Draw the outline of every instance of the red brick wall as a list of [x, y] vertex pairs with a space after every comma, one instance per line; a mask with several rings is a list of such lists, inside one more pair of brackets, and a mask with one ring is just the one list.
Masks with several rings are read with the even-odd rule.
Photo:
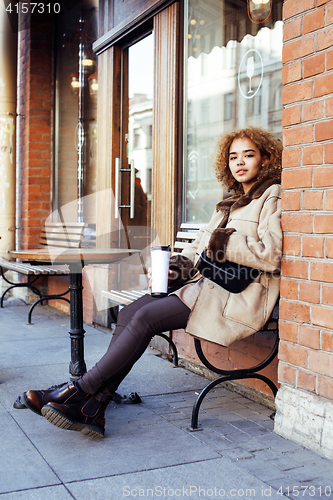
[[333, 143], [333, 0], [284, 0], [283, 93], [283, 137], [284, 145], [282, 186], [283, 190], [282, 205], [283, 211], [282, 222], [284, 233], [284, 256], [282, 264], [282, 276], [280, 310], [280, 323], [279, 382], [333, 399], [333, 236]]
[[[41, 15], [33, 16], [27, 22], [28, 28], [23, 30], [19, 33], [20, 41], [20, 113], [24, 116], [20, 117], [19, 182], [19, 248], [33, 248], [37, 246], [41, 229], [46, 219], [52, 211], [52, 192], [53, 160], [52, 156], [53, 140], [52, 120], [54, 94], [53, 83], [53, 23], [48, 14], [43, 20]], [[83, 293], [85, 321], [92, 324], [93, 318], [93, 298], [89, 282], [83, 275], [84, 289]], [[48, 293], [62, 293], [69, 286], [69, 279], [48, 277]], [[69, 305], [63, 300], [53, 300], [50, 305], [69, 312]], [[75, 156], [73, 165], [77, 168]], [[68, 86], [67, 79], [65, 83]]]
[[35, 247], [38, 242], [40, 230], [51, 210], [51, 155], [52, 147], [51, 110], [53, 97], [52, 88], [52, 27], [50, 23], [42, 24], [39, 16], [37, 25], [32, 15], [31, 27], [20, 32], [20, 61], [21, 67], [20, 76], [21, 80], [20, 91], [20, 112], [25, 116], [20, 118], [20, 147], [19, 154], [20, 170], [19, 174], [20, 192], [19, 212], [20, 219], [19, 244], [21, 248], [28, 248]]

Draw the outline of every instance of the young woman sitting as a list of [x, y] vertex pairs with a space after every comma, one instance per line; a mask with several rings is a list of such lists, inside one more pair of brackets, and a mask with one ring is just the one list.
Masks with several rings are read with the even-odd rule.
[[[108, 349], [102, 358], [76, 382], [57, 390], [28, 390], [23, 397], [26, 406], [36, 413], [44, 416], [50, 422], [61, 429], [77, 430], [86, 435], [103, 438], [105, 424], [104, 411], [121, 382], [144, 352], [152, 338], [159, 332], [181, 329], [196, 337], [204, 338], [225, 346], [256, 332], [265, 324], [278, 298], [280, 281], [279, 271], [282, 248], [281, 214], [280, 205], [281, 189], [280, 185], [282, 144], [273, 135], [259, 128], [250, 127], [222, 136], [216, 146], [214, 163], [217, 179], [234, 195], [218, 203], [211, 219], [207, 226], [199, 232], [195, 241], [180, 254], [172, 255], [170, 263], [170, 292], [166, 298], [156, 298], [148, 294], [122, 309], [119, 314], [116, 327]], [[233, 294], [202, 276], [196, 269], [203, 249], [208, 249], [211, 258], [220, 262], [226, 260], [254, 268], [262, 271], [242, 293]]]

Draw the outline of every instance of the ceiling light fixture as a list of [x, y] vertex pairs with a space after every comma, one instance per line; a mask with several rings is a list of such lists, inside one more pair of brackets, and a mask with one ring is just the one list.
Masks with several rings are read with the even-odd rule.
[[257, 23], [262, 23], [266, 21], [271, 13], [272, 7], [272, 0], [247, 0], [248, 8], [248, 15], [252, 22]]

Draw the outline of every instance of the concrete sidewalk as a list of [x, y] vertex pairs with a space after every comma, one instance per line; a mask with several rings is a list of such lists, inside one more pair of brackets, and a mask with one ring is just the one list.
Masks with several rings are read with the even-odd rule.
[[[203, 403], [199, 417], [203, 431], [192, 433], [188, 431], [193, 403], [199, 390], [205, 386], [207, 380], [182, 368], [177, 368], [148, 349], [118, 390], [121, 394], [137, 391], [143, 400], [139, 405], [118, 405], [111, 402], [106, 411], [106, 431], [104, 439], [91, 439], [78, 432], [60, 430], [28, 409], [15, 409], [12, 404], [21, 393], [29, 389], [41, 389], [67, 381], [70, 352], [68, 329], [69, 317], [47, 306], [36, 308], [33, 315], [34, 325], [27, 325], [28, 307], [10, 298], [0, 312], [0, 414], [1, 418], [0, 441], [0, 500], [36, 499], [59, 500], [119, 500], [125, 498], [237, 498], [270, 498], [279, 499], [283, 497], [318, 499], [333, 498], [333, 462], [275, 434], [269, 409], [244, 397], [220, 387], [211, 392]], [[98, 360], [108, 346], [110, 335], [86, 325], [85, 356], [88, 369]]]

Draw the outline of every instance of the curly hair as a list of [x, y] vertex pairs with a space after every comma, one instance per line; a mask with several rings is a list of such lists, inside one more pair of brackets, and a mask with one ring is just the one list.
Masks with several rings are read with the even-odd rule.
[[262, 179], [268, 177], [281, 179], [282, 161], [282, 142], [266, 130], [256, 127], [249, 127], [244, 129], [234, 131], [220, 137], [215, 147], [213, 158], [213, 165], [218, 180], [226, 187], [228, 191], [233, 191], [237, 194], [243, 194], [243, 185], [234, 179], [229, 168], [229, 152], [231, 144], [235, 139], [244, 138], [250, 139], [256, 146], [259, 150], [263, 159], [265, 157], [269, 159], [262, 167], [257, 177], [257, 181]]

